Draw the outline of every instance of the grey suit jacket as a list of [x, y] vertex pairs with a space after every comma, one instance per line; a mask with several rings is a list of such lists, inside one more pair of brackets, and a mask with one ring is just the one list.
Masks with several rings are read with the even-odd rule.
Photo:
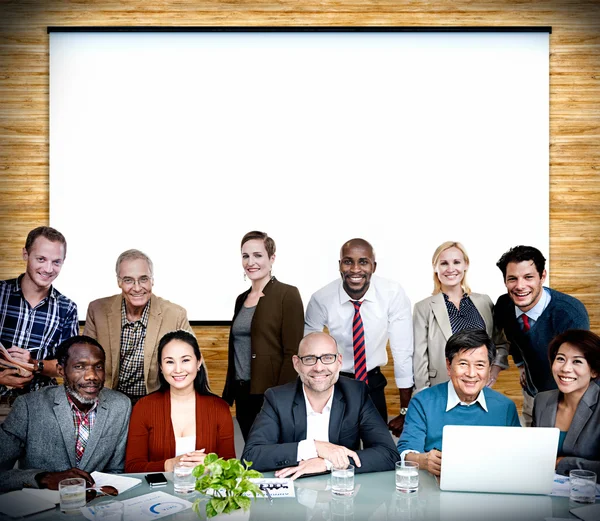
[[[329, 442], [346, 447], [357, 452], [362, 465], [354, 470], [358, 473], [393, 470], [399, 455], [388, 429], [369, 396], [367, 387], [364, 383], [340, 376], [338, 381], [335, 385], [329, 424]], [[242, 458], [253, 462], [253, 468], [263, 472], [298, 465], [297, 456], [298, 443], [306, 438], [307, 428], [307, 416], [306, 405], [301, 381], [297, 377], [297, 381], [269, 389], [265, 392], [263, 408], [255, 420], [247, 439]], [[359, 450], [362, 440], [363, 450]]]
[[[579, 403], [563, 444], [563, 451], [565, 455], [556, 468], [557, 473], [565, 475], [572, 469], [581, 469], [590, 470], [600, 475], [600, 384], [597, 380], [593, 380]], [[536, 394], [533, 411], [533, 426], [542, 427], [555, 427], [556, 417], [559, 397], [561, 393], [557, 389]]]
[[[452, 335], [452, 331], [443, 293], [438, 293], [415, 304], [413, 314], [414, 349], [413, 362], [415, 387], [416, 391], [441, 383], [447, 382], [449, 378], [446, 368], [445, 349], [447, 341]], [[508, 358], [507, 342], [504, 334], [494, 327], [493, 316], [493, 304], [489, 296], [483, 294], [471, 293], [470, 298], [485, 322], [487, 333], [496, 344], [497, 354], [494, 364], [504, 368], [508, 368]]]
[[[77, 466], [75, 448], [75, 428], [71, 409], [63, 386], [51, 386], [19, 397], [14, 403], [12, 410], [0, 428], [0, 491], [20, 489], [24, 487], [38, 488], [35, 475], [44, 471], [54, 472], [63, 471]], [[122, 394], [108, 389], [104, 389], [100, 392], [96, 418], [81, 461], [78, 468], [86, 471], [123, 472], [131, 404], [130, 400]], [[19, 469], [13, 468], [17, 460], [19, 464]]]
[[[121, 318], [122, 293], [91, 302], [88, 308], [85, 326], [83, 334], [96, 339], [103, 347], [106, 353], [105, 376], [105, 386], [113, 389], [117, 388], [120, 364], [121, 334]], [[183, 329], [194, 334], [187, 318], [186, 310], [182, 307], [151, 294], [149, 319], [144, 344], [144, 378], [148, 394], [159, 389], [157, 349], [159, 341], [166, 333], [176, 330]]]

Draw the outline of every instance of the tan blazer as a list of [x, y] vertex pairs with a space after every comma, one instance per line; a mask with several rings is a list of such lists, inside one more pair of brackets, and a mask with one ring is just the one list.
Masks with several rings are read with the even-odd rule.
[[[448, 381], [449, 377], [446, 370], [445, 348], [447, 341], [452, 335], [450, 322], [442, 292], [415, 303], [413, 314], [414, 348], [413, 361], [415, 388], [417, 392], [424, 388]], [[471, 293], [470, 298], [485, 322], [487, 333], [496, 344], [497, 354], [494, 364], [504, 368], [508, 368], [506, 339], [502, 332], [497, 331], [493, 323], [493, 304], [489, 296], [483, 294]]]
[[[83, 334], [95, 338], [102, 346], [106, 353], [105, 380], [105, 386], [113, 389], [117, 388], [120, 362], [121, 334], [121, 316], [122, 294], [91, 301], [88, 308], [85, 326]], [[183, 329], [193, 333], [184, 308], [151, 294], [150, 314], [144, 344], [144, 379], [148, 394], [159, 388], [157, 350], [160, 339], [167, 333], [174, 330]]]

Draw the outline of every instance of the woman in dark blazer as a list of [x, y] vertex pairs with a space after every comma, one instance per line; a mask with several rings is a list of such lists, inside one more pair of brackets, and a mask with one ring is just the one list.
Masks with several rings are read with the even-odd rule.
[[463, 245], [458, 242], [448, 241], [443, 243], [435, 250], [432, 260], [434, 288], [433, 295], [415, 304], [413, 314], [414, 353], [413, 359], [415, 387], [417, 391], [449, 380], [446, 367], [445, 346], [448, 339], [455, 333], [468, 328], [484, 329], [497, 346], [497, 356], [492, 367], [489, 385], [493, 385], [500, 370], [508, 368], [506, 341], [505, 336], [494, 327], [493, 318], [493, 303], [488, 295], [471, 292], [467, 280], [467, 271], [469, 267], [469, 258]]
[[533, 412], [533, 427], [556, 427], [560, 429], [560, 434], [556, 469], [557, 473], [565, 475], [572, 469], [584, 469], [600, 473], [600, 386], [597, 379], [600, 374], [600, 337], [591, 331], [575, 329], [570, 329], [556, 336], [549, 345], [549, 356], [553, 376], [559, 389], [539, 393], [535, 398]]
[[268, 388], [294, 381], [297, 375], [292, 365], [292, 356], [297, 353], [299, 343], [303, 336], [304, 322], [304, 310], [299, 291], [296, 287], [281, 283], [272, 274], [272, 266], [275, 260], [275, 242], [265, 232], [251, 231], [243, 237], [241, 243], [242, 263], [245, 278], [250, 280], [252, 287], [237, 297], [229, 339], [228, 369], [223, 397], [231, 406], [235, 400], [237, 419], [245, 441], [253, 422], [262, 406], [264, 393]]

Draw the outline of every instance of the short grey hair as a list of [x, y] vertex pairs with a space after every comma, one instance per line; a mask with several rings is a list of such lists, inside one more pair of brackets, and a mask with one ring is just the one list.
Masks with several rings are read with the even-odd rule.
[[120, 265], [123, 261], [130, 260], [135, 260], [140, 259], [145, 260], [148, 264], [151, 276], [153, 279], [153, 264], [149, 256], [139, 250], [135, 249], [127, 250], [120, 254], [116, 262], [116, 266], [115, 266], [117, 278], [119, 278], [119, 273]]

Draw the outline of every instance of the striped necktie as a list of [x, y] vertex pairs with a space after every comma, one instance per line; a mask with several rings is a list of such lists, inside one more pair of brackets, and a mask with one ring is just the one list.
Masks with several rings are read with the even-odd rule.
[[366, 357], [364, 333], [364, 327], [360, 313], [360, 309], [362, 302], [358, 301], [353, 301], [353, 303], [355, 310], [353, 321], [353, 337], [354, 359], [354, 369], [355, 379], [361, 381], [368, 383]]

